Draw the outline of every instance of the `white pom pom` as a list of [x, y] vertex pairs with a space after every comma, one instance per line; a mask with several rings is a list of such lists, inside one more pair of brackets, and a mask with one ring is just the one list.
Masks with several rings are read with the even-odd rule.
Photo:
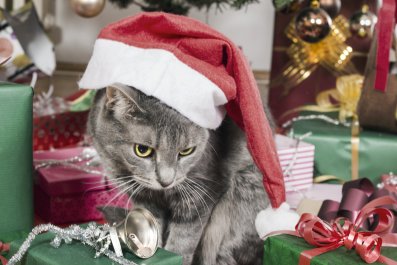
[[280, 208], [274, 209], [270, 206], [266, 209], [259, 212], [256, 218], [255, 223], [256, 228], [258, 235], [262, 238], [271, 232], [281, 230], [294, 230], [295, 226], [299, 220], [299, 215], [294, 211], [290, 210], [290, 206], [285, 202], [280, 205]]

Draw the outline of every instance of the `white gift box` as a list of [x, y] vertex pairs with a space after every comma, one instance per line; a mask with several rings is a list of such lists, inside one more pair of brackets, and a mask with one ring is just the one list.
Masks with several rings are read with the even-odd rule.
[[313, 183], [314, 158], [315, 146], [300, 140], [281, 135], [276, 135], [275, 138], [277, 149], [278, 154], [280, 162], [284, 175], [284, 179], [287, 192], [305, 189], [311, 187]]

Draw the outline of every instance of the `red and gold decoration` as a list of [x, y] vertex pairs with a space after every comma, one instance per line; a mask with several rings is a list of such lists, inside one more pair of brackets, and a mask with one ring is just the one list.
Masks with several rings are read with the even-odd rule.
[[[338, 76], [352, 74], [358, 72], [351, 62], [353, 48], [345, 43], [347, 39], [351, 36], [347, 19], [341, 15], [338, 16], [332, 21], [324, 10], [319, 7], [319, 2], [312, 1], [311, 7], [304, 9], [299, 13], [294, 21], [290, 23], [285, 32], [286, 36], [290, 39], [292, 43], [287, 49], [287, 53], [290, 59], [279, 76], [272, 80], [271, 86], [277, 86], [282, 85], [285, 89], [284, 94], [288, 94], [291, 89], [305, 80], [320, 66], [326, 69], [333, 75]], [[330, 31], [326, 34], [328, 26]], [[314, 24], [318, 26], [310, 28]]]

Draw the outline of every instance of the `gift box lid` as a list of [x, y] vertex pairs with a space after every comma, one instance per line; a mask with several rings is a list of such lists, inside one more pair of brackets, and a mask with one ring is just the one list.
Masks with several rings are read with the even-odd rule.
[[[78, 169], [67, 166], [58, 165], [39, 168], [36, 172], [36, 184], [40, 186], [48, 195], [60, 196], [61, 195], [79, 193], [110, 188], [106, 183], [106, 179], [101, 174], [88, 173]], [[60, 160], [60, 161], [72, 158], [81, 155], [85, 149], [84, 147], [77, 147], [75, 148], [68, 148], [49, 151], [39, 151], [34, 153], [34, 160], [36, 166], [43, 161], [54, 160]], [[101, 167], [92, 167], [97, 171], [101, 171]], [[74, 165], [82, 165], [84, 162], [76, 163]]]

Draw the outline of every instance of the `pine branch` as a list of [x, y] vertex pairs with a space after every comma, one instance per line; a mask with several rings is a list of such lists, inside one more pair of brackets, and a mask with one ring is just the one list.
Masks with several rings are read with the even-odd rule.
[[276, 10], [278, 11], [286, 7], [294, 1], [292, 0], [273, 0], [274, 5]]
[[[229, 6], [234, 8], [239, 9], [251, 3], [258, 2], [258, 0], [165, 0], [161, 1], [155, 0], [143, 0], [144, 4], [133, 0], [108, 0], [117, 5], [121, 8], [125, 8], [132, 4], [139, 6], [142, 10], [147, 11], [160, 11], [178, 14], [186, 15], [191, 7], [195, 7], [200, 9], [204, 8], [208, 9], [213, 6], [220, 10], [225, 6]], [[291, 0], [274, 0], [277, 1], [293, 1]]]

